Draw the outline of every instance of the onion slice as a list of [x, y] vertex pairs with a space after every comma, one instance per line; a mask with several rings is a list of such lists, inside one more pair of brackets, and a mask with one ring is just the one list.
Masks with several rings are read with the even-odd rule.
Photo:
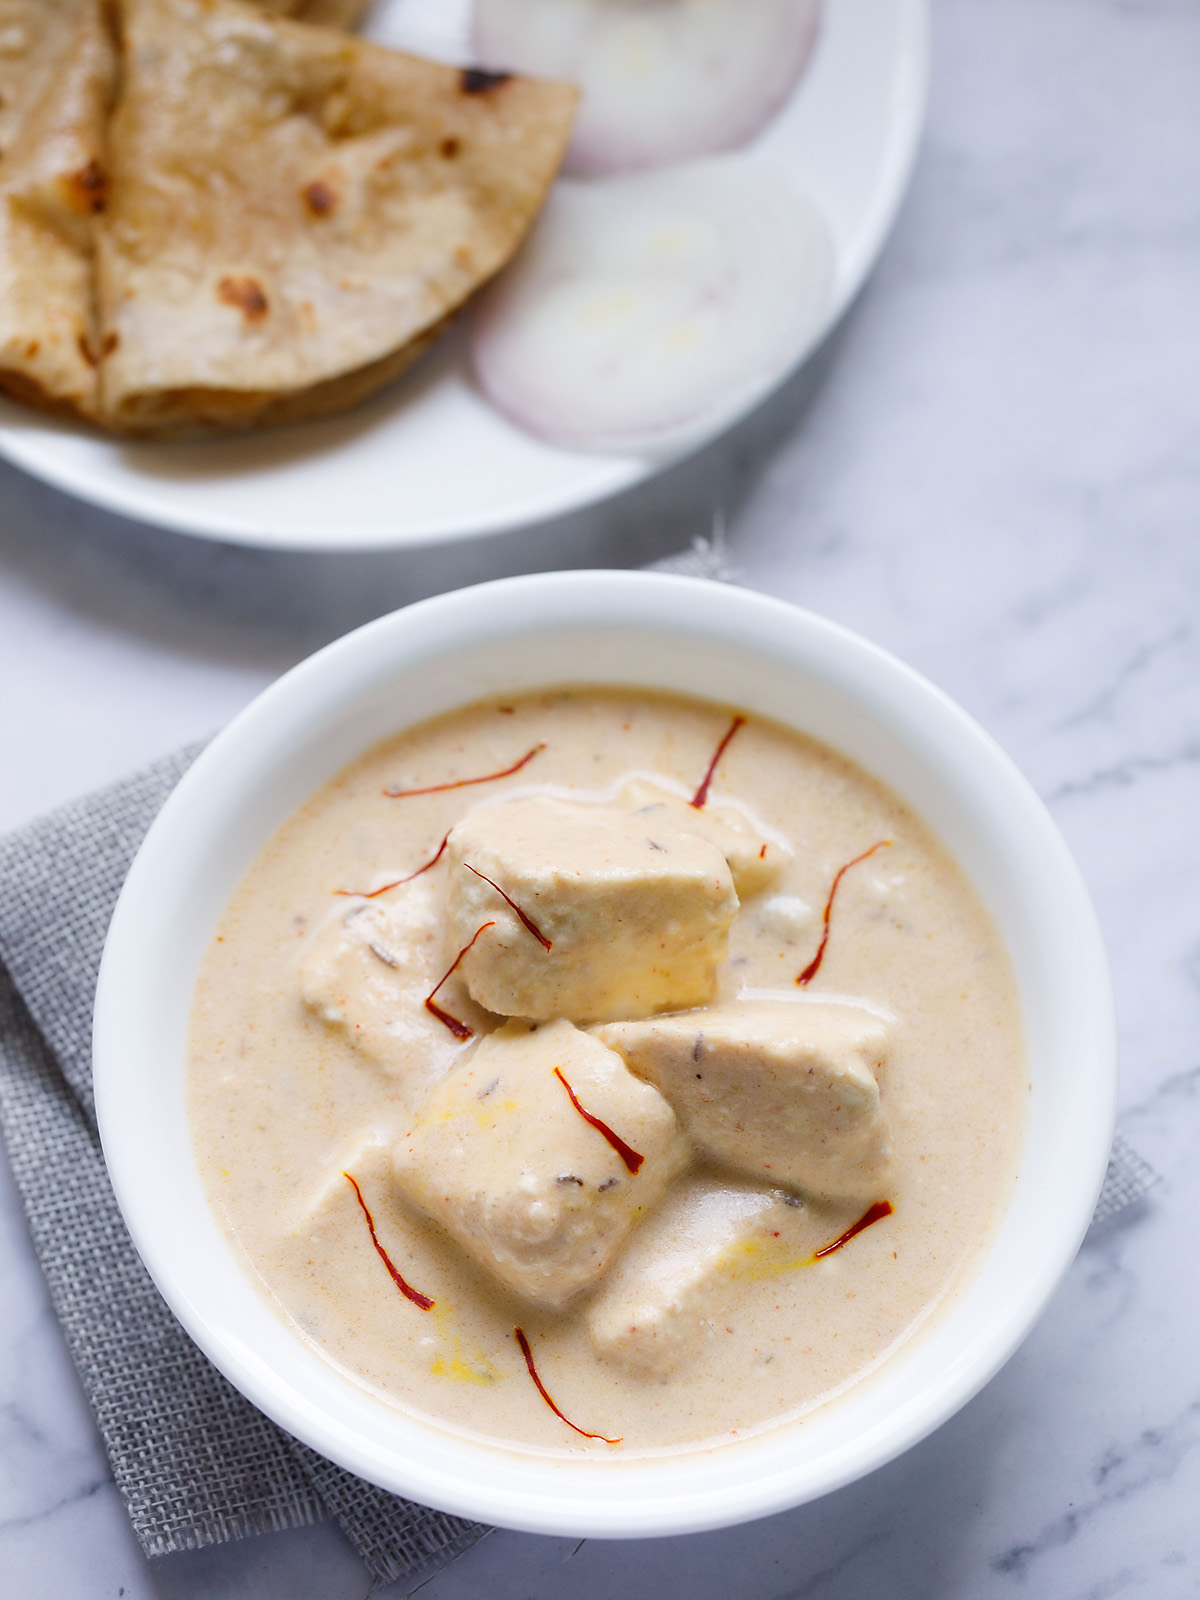
[[821, 0], [476, 0], [472, 40], [480, 65], [575, 81], [584, 92], [566, 170], [594, 174], [648, 169], [737, 148], [753, 137], [785, 102], [805, 69], [817, 35]]
[[364, 32], [371, 38], [385, 45], [455, 65], [472, 65], [471, 20], [472, 0], [390, 0], [388, 5], [374, 7], [368, 15]]
[[561, 447], [618, 454], [674, 454], [712, 433], [763, 395], [807, 351], [822, 329], [833, 280], [833, 253], [827, 228], [818, 209], [783, 176], [749, 157], [719, 157], [658, 172], [589, 182], [559, 182], [521, 255], [479, 303], [471, 348], [478, 381], [490, 400], [517, 425]]

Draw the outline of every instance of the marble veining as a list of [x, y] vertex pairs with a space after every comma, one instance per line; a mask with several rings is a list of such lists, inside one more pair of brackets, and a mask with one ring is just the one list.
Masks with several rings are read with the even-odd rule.
[[993, 1559], [992, 1566], [997, 1573], [1025, 1578], [1044, 1554], [1073, 1543], [1088, 1523], [1108, 1509], [1172, 1481], [1183, 1463], [1200, 1438], [1200, 1398], [1189, 1403], [1182, 1413], [1158, 1425], [1142, 1429], [1134, 1439], [1107, 1446], [1090, 1472], [1087, 1496], [1044, 1524], [1031, 1539], [1014, 1545]]
[[[749, 1527], [675, 1540], [584, 1544], [497, 1532], [419, 1588], [424, 1600], [801, 1600], [1110, 1600], [1190, 1600], [1200, 1593], [1200, 1388], [1195, 1222], [1200, 1210], [1200, 539], [1200, 94], [1200, 7], [1184, 0], [934, 0], [935, 76], [930, 120], [911, 193], [881, 265], [848, 321], [802, 374], [735, 433], [622, 501], [508, 538], [394, 556], [289, 556], [187, 540], [92, 511], [0, 466], [0, 827], [12, 825], [217, 727], [277, 673], [327, 638], [407, 599], [509, 571], [649, 562], [726, 519], [731, 557], [745, 581], [831, 616], [899, 653], [964, 704], [1017, 760], [1066, 833], [1096, 902], [1115, 969], [1123, 1045], [1122, 1130], [1164, 1179], [1138, 1206], [1092, 1233], [1039, 1325], [1012, 1361], [956, 1418], [897, 1461], [825, 1500]], [[59, 1600], [366, 1600], [369, 1581], [335, 1528], [325, 1525], [147, 1563], [136, 1548], [54, 1321], [6, 1167], [0, 1169], [0, 1592]]]

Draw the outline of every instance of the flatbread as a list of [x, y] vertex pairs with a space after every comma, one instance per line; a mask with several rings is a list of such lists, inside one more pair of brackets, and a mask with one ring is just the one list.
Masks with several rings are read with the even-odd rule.
[[303, 22], [345, 29], [355, 28], [369, 8], [371, 0], [297, 0], [283, 0], [278, 4], [270, 7]]
[[[44, 8], [31, 7], [25, 35], [27, 75], [18, 80], [20, 95], [4, 102], [3, 134], [8, 146], [0, 167], [0, 388], [40, 408], [92, 416], [97, 405], [97, 347], [93, 316], [92, 245], [94, 218], [103, 207], [106, 187], [102, 158], [104, 131], [115, 71], [113, 47], [100, 0], [46, 0]], [[5, 71], [0, 72], [0, 94], [12, 89]]]
[[[79, 18], [84, 11], [97, 14], [97, 6], [89, 0], [0, 0], [0, 160], [5, 156], [31, 110], [41, 100], [69, 52]], [[256, 0], [263, 9], [295, 17], [307, 22], [349, 29], [357, 25], [369, 7], [370, 0]]]
[[109, 129], [110, 201], [97, 229], [102, 416], [110, 426], [147, 434], [262, 425], [333, 410], [362, 398], [407, 366], [455, 309], [511, 257], [536, 214], [565, 152], [577, 95], [567, 86], [461, 70], [409, 56], [318, 27], [263, 16], [234, 0], [124, 0], [124, 86]]
[[[116, 57], [106, 0], [0, 0], [0, 388], [41, 409], [93, 418], [97, 410], [97, 361], [103, 350], [95, 328], [93, 279], [93, 219], [104, 207], [108, 185], [105, 170], [105, 128], [115, 88]], [[363, 0], [255, 0], [262, 9], [293, 13], [339, 26], [352, 26], [367, 8]]]
[[30, 107], [38, 102], [69, 48], [85, 0], [0, 0], [0, 159], [8, 151], [28, 115]]
[[356, 27], [369, 8], [372, 0], [248, 0], [265, 13], [291, 17], [302, 22], [349, 30]]

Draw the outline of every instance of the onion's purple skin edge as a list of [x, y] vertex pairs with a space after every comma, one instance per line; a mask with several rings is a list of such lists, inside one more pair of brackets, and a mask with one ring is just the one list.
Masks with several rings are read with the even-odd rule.
[[[683, 135], [669, 130], [657, 139], [632, 138], [619, 118], [600, 128], [590, 127], [583, 111], [564, 163], [564, 173], [576, 176], [600, 176], [647, 171], [738, 149], [751, 142], [783, 108], [807, 72], [820, 34], [824, 0], [796, 0], [795, 26], [771, 55], [771, 78], [753, 94], [735, 98], [731, 108], [723, 108]], [[514, 47], [480, 23], [477, 11], [472, 43], [478, 59], [488, 66], [502, 65], [518, 70], [545, 71], [545, 65], [522, 61], [519, 41]], [[564, 61], [557, 70], [569, 79], [577, 75]]]

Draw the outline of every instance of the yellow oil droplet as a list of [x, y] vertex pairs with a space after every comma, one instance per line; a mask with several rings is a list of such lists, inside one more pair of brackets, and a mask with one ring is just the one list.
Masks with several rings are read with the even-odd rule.
[[459, 1335], [453, 1310], [443, 1302], [437, 1302], [433, 1308], [432, 1317], [444, 1347], [431, 1363], [430, 1370], [432, 1376], [457, 1382], [487, 1385], [498, 1381], [501, 1375], [480, 1349], [470, 1347]]
[[481, 1356], [472, 1360], [457, 1353], [447, 1356], [438, 1356], [431, 1365], [430, 1371], [433, 1376], [480, 1385], [488, 1385], [496, 1381], [499, 1375], [496, 1369]]

